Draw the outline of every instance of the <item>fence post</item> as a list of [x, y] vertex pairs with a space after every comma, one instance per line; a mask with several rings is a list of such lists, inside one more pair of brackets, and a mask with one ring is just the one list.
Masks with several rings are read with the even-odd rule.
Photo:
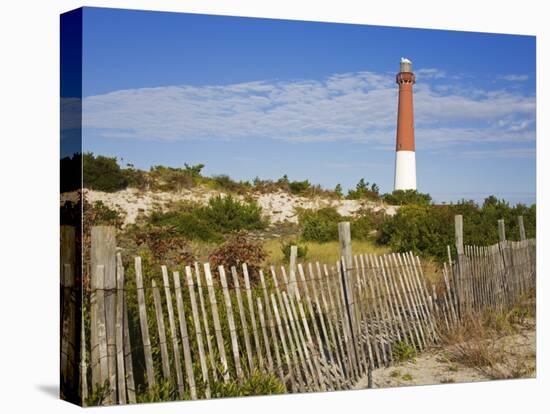
[[355, 316], [354, 309], [353, 296], [351, 293], [351, 272], [353, 269], [353, 263], [350, 222], [340, 222], [338, 225], [340, 248], [342, 284], [344, 290], [345, 306], [351, 334], [351, 341], [355, 358], [355, 361], [359, 361], [357, 347], [355, 339], [357, 337]]
[[501, 242], [505, 242], [506, 240], [505, 228], [505, 224], [503, 219], [499, 219], [498, 221], [498, 225], [499, 241]]
[[517, 217], [518, 221], [519, 233], [520, 240], [522, 241], [526, 240], [526, 236], [523, 217], [521, 215]]
[[[108, 372], [97, 375], [97, 369], [92, 369], [93, 387], [101, 382], [100, 377], [109, 378], [110, 390], [109, 395], [107, 399], [107, 403], [116, 403], [116, 363], [115, 320], [116, 300], [115, 302], [116, 288], [116, 228], [112, 226], [94, 226], [91, 230], [91, 247], [90, 251], [91, 269], [91, 287], [98, 286], [95, 282], [98, 277], [98, 270], [99, 266], [103, 266], [104, 278], [103, 292], [105, 304], [105, 331], [107, 343], [107, 362]], [[92, 354], [93, 361], [100, 361], [94, 351], [97, 344], [98, 332], [96, 332], [96, 325], [98, 318], [97, 312], [100, 310], [92, 306], [91, 312]]]
[[464, 264], [463, 261], [464, 254], [463, 233], [463, 215], [455, 215], [455, 245], [457, 253], [456, 270], [454, 280], [455, 290], [458, 297], [458, 309], [459, 315], [463, 316], [464, 308], [464, 293], [462, 289], [462, 272]]
[[[61, 330], [60, 364], [62, 391], [68, 396], [70, 401], [77, 401], [78, 367], [79, 358], [78, 353], [77, 323], [78, 296], [77, 287], [75, 283], [76, 261], [76, 230], [74, 226], [61, 225], [60, 230], [60, 256], [61, 310], [60, 314]], [[82, 354], [79, 359], [83, 360]]]

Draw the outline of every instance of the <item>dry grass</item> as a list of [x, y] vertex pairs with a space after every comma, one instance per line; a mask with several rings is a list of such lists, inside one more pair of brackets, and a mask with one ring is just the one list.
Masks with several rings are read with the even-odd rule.
[[448, 360], [450, 362], [475, 369], [485, 376], [492, 379], [502, 379], [523, 378], [532, 376], [535, 368], [535, 353], [529, 350], [529, 344], [523, 332], [532, 328], [535, 310], [533, 298], [525, 298], [522, 302], [506, 313], [490, 313], [470, 315], [462, 324], [444, 337], [444, 341], [449, 349]]
[[[307, 257], [302, 261], [307, 262], [335, 263], [339, 259], [340, 249], [338, 240], [332, 242], [322, 243], [310, 242], [298, 243], [301, 245], [307, 245]], [[277, 265], [284, 264], [284, 258], [281, 249], [282, 239], [265, 240], [264, 247], [268, 253], [268, 257], [266, 263]], [[354, 253], [363, 253], [382, 254], [391, 252], [388, 248], [376, 245], [373, 241], [358, 241], [353, 241], [353, 249]]]

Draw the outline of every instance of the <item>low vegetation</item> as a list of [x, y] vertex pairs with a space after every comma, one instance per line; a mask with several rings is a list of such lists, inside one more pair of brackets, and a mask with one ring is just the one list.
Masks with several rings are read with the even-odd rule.
[[502, 313], [492, 311], [481, 314], [474, 314], [465, 319], [463, 323], [455, 329], [447, 333], [443, 340], [450, 350], [448, 357], [450, 362], [475, 369], [485, 376], [492, 379], [507, 379], [528, 377], [533, 375], [535, 368], [535, 355], [516, 348], [521, 347], [521, 343], [511, 343], [509, 338], [516, 336], [523, 337], [523, 331], [533, 328], [535, 321], [535, 304], [534, 297], [525, 297], [513, 308], [509, 311]]
[[522, 204], [512, 207], [506, 202], [492, 196], [485, 199], [484, 203], [480, 206], [472, 201], [463, 201], [457, 204], [443, 205], [406, 205], [400, 208], [394, 216], [383, 221], [378, 228], [379, 232], [377, 240], [379, 244], [385, 245], [398, 252], [412, 251], [416, 254], [434, 258], [440, 262], [445, 261], [447, 257], [446, 245], [454, 245], [454, 215], [459, 214], [463, 215], [464, 225], [464, 244], [485, 246], [497, 243], [499, 239], [496, 223], [500, 218], [505, 220], [507, 238], [511, 240], [519, 240], [519, 230], [516, 217], [523, 214], [527, 239], [535, 237], [536, 209], [535, 205], [528, 207]]

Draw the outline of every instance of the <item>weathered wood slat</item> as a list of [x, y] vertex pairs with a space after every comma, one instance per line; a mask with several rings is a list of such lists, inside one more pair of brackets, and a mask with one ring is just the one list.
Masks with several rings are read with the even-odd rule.
[[171, 378], [171, 373], [168, 352], [163, 313], [161, 299], [158, 287], [157, 286], [155, 280], [152, 280], [152, 287], [155, 311], [158, 332], [159, 346], [161, 354], [161, 361], [162, 371], [164, 379], [169, 381]]
[[136, 393], [134, 377], [133, 371], [132, 350], [130, 339], [128, 313], [126, 301], [126, 293], [127, 292], [123, 291], [123, 314], [124, 320], [123, 325], [124, 331], [124, 335], [123, 339], [124, 343], [124, 360], [126, 377], [126, 381], [127, 399], [128, 403], [136, 403]]
[[248, 304], [250, 320], [251, 320], [252, 330], [254, 341], [256, 354], [258, 361], [260, 369], [263, 369], [264, 363], [262, 356], [262, 352], [261, 347], [254, 308], [254, 304], [249, 276], [247, 265], [243, 263], [242, 267], [246, 293]]
[[225, 383], [228, 383], [230, 379], [223, 335], [219, 314], [218, 309], [217, 301], [214, 289], [213, 280], [209, 264], [205, 262], [204, 267], [206, 281], [213, 319], [214, 329], [218, 350], [218, 354], [220, 358], [221, 367], [223, 371], [222, 376]]
[[116, 336], [115, 340], [116, 344], [117, 378], [118, 404], [126, 404], [126, 374], [124, 358], [124, 288], [125, 282], [124, 269], [121, 254], [117, 252], [116, 259], [116, 312], [116, 320], [115, 324], [116, 332]]
[[226, 314], [228, 323], [234, 362], [237, 379], [241, 383], [243, 379], [243, 372], [241, 367], [240, 360], [239, 346], [237, 337], [236, 328], [235, 322], [233, 314], [233, 309], [229, 293], [227, 281], [224, 267], [219, 265], [218, 269], [218, 273], [220, 277], [220, 280], [224, 297], [226, 309]]
[[211, 396], [210, 382], [204, 346], [203, 336], [200, 317], [195, 293], [195, 289], [191, 266], [186, 266], [185, 270], [187, 281], [187, 285], [189, 293], [194, 326], [196, 337], [202, 376], [202, 378], [205, 388], [205, 394], [206, 398], [210, 398]]
[[[264, 274], [260, 269], [259, 273], [264, 299], [265, 307], [267, 318], [267, 322], [270, 329], [272, 341], [273, 341], [272, 347], [274, 351], [275, 357], [275, 362], [277, 366], [279, 377], [283, 382], [284, 376], [282, 362], [278, 344], [276, 340], [276, 328], [274, 318], [272, 314], [267, 286], [265, 279]], [[270, 344], [268, 343], [268, 349]]]
[[217, 366], [215, 361], [214, 352], [212, 341], [210, 333], [208, 317], [205, 300], [203, 294], [202, 284], [202, 280], [199, 263], [195, 261], [195, 273], [197, 281], [197, 289], [201, 311], [202, 319], [204, 326], [204, 332], [205, 334], [208, 352], [208, 357], [212, 370], [212, 374], [215, 381], [217, 381], [218, 377], [217, 370]]
[[98, 385], [102, 386], [105, 384], [109, 385], [109, 381], [108, 354], [107, 345], [106, 328], [104, 287], [105, 269], [103, 265], [97, 265], [96, 276], [97, 304], [98, 315], [97, 318], [97, 335], [99, 366], [99, 372]]
[[252, 372], [254, 368], [254, 362], [253, 355], [248, 328], [248, 323], [246, 318], [245, 311], [243, 304], [238, 273], [236, 267], [232, 265], [231, 269], [233, 284], [235, 291], [239, 313], [241, 325], [241, 329], [243, 333], [246, 353], [247, 360], [248, 362], [249, 372]]
[[143, 349], [145, 359], [146, 375], [146, 379], [149, 389], [151, 392], [156, 384], [154, 372], [151, 343], [150, 339], [145, 300], [141, 261], [141, 257], [135, 257], [135, 271], [137, 295], [138, 301], [140, 325], [141, 329]]
[[[163, 280], [163, 284], [168, 316], [170, 336], [172, 339], [172, 349], [174, 360], [174, 364], [176, 375], [176, 384], [180, 398], [184, 398], [185, 392], [183, 375], [181, 365], [181, 359], [178, 335], [178, 331], [175, 320], [172, 298], [169, 286], [169, 278], [167, 266], [162, 266], [161, 269]], [[174, 280], [174, 286], [177, 282]], [[174, 274], [174, 279], [177, 278]], [[179, 276], [177, 276], [178, 280]]]
[[[183, 352], [187, 381], [191, 398], [193, 400], [197, 400], [197, 392], [190, 346], [189, 336], [185, 311], [183, 304], [182, 291], [179, 272], [173, 272], [174, 287], [176, 299], [176, 302]], [[171, 301], [170, 288], [168, 282], [168, 275], [166, 275], [165, 284], [165, 288], [167, 299]]]

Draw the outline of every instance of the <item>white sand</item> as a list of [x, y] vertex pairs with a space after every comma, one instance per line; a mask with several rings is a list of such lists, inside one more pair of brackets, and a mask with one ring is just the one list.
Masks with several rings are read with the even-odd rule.
[[[165, 209], [171, 202], [182, 201], [205, 203], [212, 197], [224, 193], [219, 191], [203, 189], [199, 187], [191, 190], [185, 190], [181, 192], [162, 192], [142, 191], [131, 188], [112, 193], [90, 190], [84, 190], [89, 203], [100, 201], [110, 208], [120, 210], [124, 216], [124, 225], [134, 223], [140, 213], [147, 215], [154, 209]], [[254, 193], [251, 196], [262, 208], [265, 215], [272, 224], [285, 222], [298, 223], [296, 208], [311, 209], [318, 209], [324, 207], [335, 207], [342, 216], [352, 216], [362, 209], [377, 211], [383, 210], [389, 215], [394, 215], [398, 207], [386, 205], [380, 202], [353, 200], [335, 200], [323, 197], [305, 198], [280, 191], [268, 194]], [[74, 201], [74, 194], [68, 193], [62, 195], [62, 203], [66, 200]]]

